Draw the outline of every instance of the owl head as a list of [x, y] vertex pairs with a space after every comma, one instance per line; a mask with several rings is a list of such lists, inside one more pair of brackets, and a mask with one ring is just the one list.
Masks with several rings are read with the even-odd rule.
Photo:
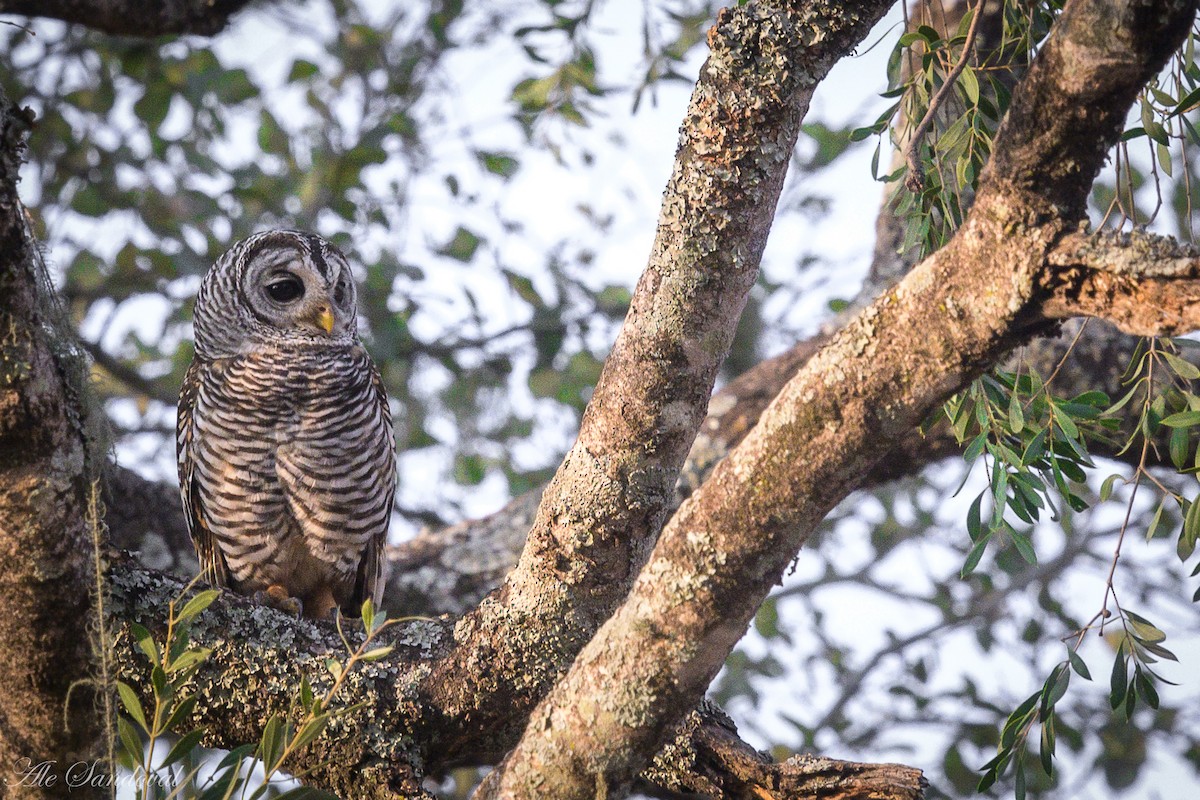
[[194, 322], [197, 355], [208, 358], [221, 358], [249, 352], [271, 345], [302, 344], [309, 347], [315, 344], [346, 345], [357, 341], [355, 282], [347, 260], [337, 248], [316, 234], [289, 230], [273, 230], [252, 235], [223, 254], [204, 277], [195, 305]]

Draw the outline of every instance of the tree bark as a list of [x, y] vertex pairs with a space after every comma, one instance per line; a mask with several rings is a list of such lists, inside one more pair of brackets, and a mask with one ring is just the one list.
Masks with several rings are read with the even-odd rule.
[[0, 13], [53, 18], [87, 27], [110, 34], [143, 37], [151, 37], [174, 34], [214, 35], [224, 29], [232, 15], [247, 5], [251, 0], [0, 0]]
[[[486, 779], [478, 796], [582, 798], [623, 791], [686, 708], [698, 702], [756, 610], [799, 547], [833, 505], [855, 488], [874, 462], [902, 440], [940, 403], [1034, 332], [1047, 328], [1043, 285], [1058, 279], [1053, 249], [1083, 218], [1087, 195], [1138, 91], [1180, 44], [1195, 14], [1195, 3], [1084, 2], [1070, 1], [1018, 91], [1000, 129], [972, 211], [954, 239], [848, 324], [790, 380], [753, 429], [672, 518], [625, 601], [590, 642], [532, 716], [520, 743]], [[1170, 276], [1187, 288], [1190, 271], [1183, 265]], [[1187, 325], [1189, 317], [1165, 320], [1166, 325]]]
[[[493, 760], [520, 742], [484, 792], [564, 797], [623, 791], [668, 734], [677, 736], [644, 775], [671, 790], [741, 795], [918, 797], [923, 785], [916, 770], [800, 759], [772, 765], [735, 740], [718, 717], [687, 716], [782, 568], [831, 505], [871, 475], [888, 448], [910, 443], [913, 428], [946, 396], [1015, 345], [1067, 313], [1110, 314], [1141, 329], [1192, 324], [1193, 256], [1175, 251], [1172, 271], [1150, 266], [1165, 250], [1140, 240], [1087, 242], [1075, 228], [1086, 190], [1134, 95], [1195, 14], [1194, 3], [1085, 3], [1073, 1], [1015, 99], [974, 212], [956, 239], [814, 352], [796, 351], [777, 363], [777, 385], [765, 380], [708, 417], [728, 420], [736, 447], [707, 480], [682, 476], [687, 500], [650, 551], [674, 500], [685, 455], [711, 464], [695, 431], [759, 257], [795, 134], [812, 88], [834, 61], [849, 51], [888, 4], [751, 4], [722, 14], [709, 39], [714, 49], [690, 109], [651, 261], [572, 451], [540, 502], [522, 560], [503, 588], [462, 620], [411, 621], [391, 633], [398, 652], [357, 672], [341, 700], [364, 705], [303, 754], [296, 768], [325, 763], [312, 777], [316, 783], [352, 797], [421, 796], [420, 779], [460, 762]], [[195, 681], [202, 698], [195, 721], [209, 726], [215, 745], [256, 739], [268, 714], [285, 709], [302, 676], [326, 684], [324, 659], [342, 647], [333, 631], [232, 597], [213, 606], [198, 622], [194, 639], [215, 649]], [[158, 629], [179, 584], [122, 559], [110, 572], [118, 668], [124, 678], [145, 688], [147, 664], [129, 638], [131, 620]], [[64, 433], [31, 475], [63, 481], [66, 511], [83, 520], [78, 491], [89, 485]], [[71, 395], [50, 347], [44, 380], [13, 384], [19, 402]], [[80, 583], [80, 537], [59, 526], [52, 563]], [[1177, 316], [1154, 319], [1140, 304], [1165, 298]], [[1161, 292], [1146, 295], [1139, 274], [1162, 280]], [[28, 503], [14, 509], [22, 523], [37, 513]], [[30, 538], [33, 549], [50, 544], [43, 530]], [[779, 395], [764, 413], [749, 410]], [[45, 419], [73, 408], [60, 402]]]
[[105, 743], [108, 693], [103, 642], [95, 626], [94, 603], [101, 599], [99, 565], [94, 555], [99, 523], [94, 486], [95, 465], [89, 457], [89, 427], [94, 421], [85, 399], [86, 363], [61, 326], [63, 322], [16, 190], [24, 137], [32, 122], [29, 112], [15, 107], [0, 93], [0, 609], [0, 735], [0, 776], [17, 797], [107, 797], [103, 787], [70, 784], [93, 776], [103, 779], [108, 772], [88, 773]]

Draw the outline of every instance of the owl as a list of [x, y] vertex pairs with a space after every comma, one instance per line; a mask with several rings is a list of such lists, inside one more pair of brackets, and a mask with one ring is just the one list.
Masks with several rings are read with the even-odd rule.
[[364, 600], [381, 601], [383, 554], [396, 481], [393, 429], [387, 397], [378, 372], [357, 336], [355, 283], [346, 259], [332, 244], [311, 233], [277, 230], [252, 235], [221, 256], [202, 281], [194, 311], [195, 355], [181, 388], [177, 424], [177, 459], [183, 505], [203, 575], [209, 582], [312, 618], [325, 618], [336, 608], [356, 615]]

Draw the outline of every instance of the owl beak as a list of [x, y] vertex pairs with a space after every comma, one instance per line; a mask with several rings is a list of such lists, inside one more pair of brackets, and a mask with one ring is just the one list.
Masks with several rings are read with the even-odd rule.
[[316, 311], [315, 320], [320, 327], [327, 334], [331, 334], [333, 329], [335, 320], [331, 310], [327, 305], [323, 305]]

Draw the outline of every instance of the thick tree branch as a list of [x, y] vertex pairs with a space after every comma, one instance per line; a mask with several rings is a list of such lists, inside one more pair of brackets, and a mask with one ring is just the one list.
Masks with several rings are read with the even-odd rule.
[[[50, 283], [33, 240], [16, 189], [20, 157], [32, 117], [0, 95], [0, 609], [0, 661], [0, 777], [23, 797], [63, 797], [72, 766], [101, 756], [107, 720], [103, 705], [108, 689], [103, 671], [96, 666], [101, 650], [95, 637], [93, 603], [98, 600], [99, 565], [94, 558], [97, 518], [92, 478], [96, 466], [89, 460], [88, 411], [83, 394], [86, 383], [84, 362], [63, 334]], [[17, 789], [22, 772], [46, 763], [49, 770], [45, 779]], [[100, 797], [108, 794], [102, 788], [82, 786], [74, 797]]]
[[[453, 640], [452, 623], [445, 620], [412, 621], [383, 635], [398, 649], [386, 660], [361, 665], [336, 700], [335, 709], [362, 703], [362, 710], [333, 724], [331, 734], [319, 739], [302, 755], [304, 764], [325, 763], [305, 780], [349, 798], [426, 797], [420, 782], [437, 760], [411, 732], [428, 710], [418, 697], [419, 680]], [[331, 683], [324, 659], [345, 657], [343, 644], [329, 625], [297, 620], [229, 593], [204, 613], [192, 629], [191, 642], [214, 650], [192, 682], [204, 698], [192, 723], [208, 727], [210, 745], [231, 747], [259, 738], [264, 720], [272, 713], [288, 713], [301, 676], [308, 676], [319, 693]], [[884, 800], [913, 800], [924, 784], [919, 770], [897, 765], [873, 765], [800, 757], [777, 765], [738, 739], [728, 718], [708, 702], [684, 721], [671, 743], [659, 753], [643, 779], [671, 791], [720, 798], [762, 797], [746, 793], [749, 786], [774, 787], [779, 798], [825, 797], [835, 787], [838, 797]], [[131, 638], [130, 622], [140, 622], [161, 637], [168, 614], [168, 603], [180, 593], [183, 581], [145, 569], [128, 557], [115, 556], [110, 572], [111, 613], [120, 678], [148, 693], [149, 663]], [[353, 644], [362, 635], [351, 633]]]
[[174, 34], [214, 35], [224, 29], [232, 15], [247, 5], [251, 0], [0, 0], [0, 13], [51, 18], [82, 25], [109, 34], [142, 37], [152, 37]]
[[625, 603], [610, 618], [535, 712], [519, 745], [485, 781], [481, 796], [588, 798], [599, 792], [621, 792], [682, 711], [701, 696], [796, 549], [837, 501], [854, 489], [874, 461], [908, 434], [936, 405], [1046, 322], [1035, 313], [1039, 278], [1053, 268], [1048, 257], [1056, 241], [1082, 217], [1087, 193], [1109, 148], [1116, 142], [1129, 104], [1183, 38], [1195, 14], [1195, 3], [1076, 2], [1069, 4], [1013, 98], [971, 214], [954, 239], [848, 325], [790, 381], [750, 433], [671, 520]]
[[1049, 256], [1055, 268], [1047, 282], [1048, 297], [1042, 311], [1050, 318], [1085, 316], [1103, 318], [1127, 333], [1146, 336], [1184, 333], [1200, 328], [1200, 251], [1169, 238], [1145, 233], [1105, 233], [1092, 235], [1082, 231], [1064, 239]]
[[[626, 593], [671, 507], [677, 476], [693, 440], [756, 270], [801, 121], [815, 86], [833, 64], [863, 38], [890, 3], [876, 0], [848, 6], [826, 2], [788, 11], [770, 3], [723, 11], [709, 38], [712, 52], [693, 94], [664, 201], [650, 261], [636, 289], [631, 308], [585, 413], [579, 437], [544, 495], [520, 561], [501, 589], [455, 626], [455, 651], [436, 665], [424, 683], [428, 705], [443, 712], [426, 718], [431, 749], [443, 760], [499, 758], [524, 727], [524, 718]], [[495, 688], [509, 684], [520, 686], [520, 694], [498, 705]], [[551, 643], [529, 632], [549, 629], [558, 633]]]

